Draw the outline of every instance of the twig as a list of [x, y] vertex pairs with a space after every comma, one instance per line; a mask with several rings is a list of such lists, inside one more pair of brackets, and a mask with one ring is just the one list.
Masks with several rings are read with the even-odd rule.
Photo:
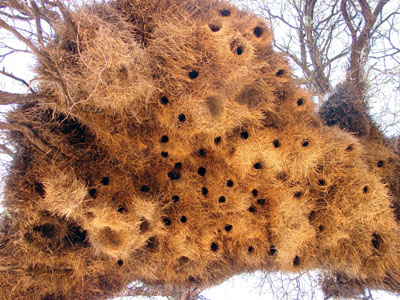
[[12, 74], [7, 72], [3, 69], [4, 70], [0, 70], [0, 74], [4, 74], [3, 75], [11, 78], [15, 80], [20, 82], [29, 88], [29, 89], [32, 93], [36, 93], [36, 91], [30, 87], [29, 83], [28, 83], [24, 80]]
[[39, 99], [43, 99], [47, 98], [47, 97], [41, 94], [25, 94], [11, 93], [0, 91], [0, 105], [4, 105], [17, 104], [26, 103], [30, 101], [34, 101]]
[[25, 138], [31, 143], [46, 154], [50, 154], [53, 150], [41, 140], [30, 128], [26, 126], [21, 124], [17, 124], [13, 123], [14, 124], [4, 122], [0, 122], [0, 129], [2, 129], [19, 132], [24, 135]]

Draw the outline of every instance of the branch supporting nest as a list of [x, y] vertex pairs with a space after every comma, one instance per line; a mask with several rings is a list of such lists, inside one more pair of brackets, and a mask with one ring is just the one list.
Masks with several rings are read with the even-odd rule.
[[20, 124], [12, 124], [4, 122], [0, 122], [0, 129], [14, 131], [19, 132], [24, 135], [26, 139], [40, 150], [46, 154], [50, 154], [53, 150], [47, 145], [28, 127], [24, 125]]
[[28, 101], [33, 101], [37, 100], [45, 98], [44, 97], [44, 96], [40, 94], [27, 94], [11, 93], [0, 91], [0, 105], [20, 104], [30, 102]]

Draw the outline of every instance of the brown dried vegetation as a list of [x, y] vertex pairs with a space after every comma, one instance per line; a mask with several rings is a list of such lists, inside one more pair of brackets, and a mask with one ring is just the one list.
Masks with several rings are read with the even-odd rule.
[[[235, 274], [257, 270], [298, 272], [311, 269], [333, 272], [362, 286], [400, 292], [399, 187], [399, 156], [377, 130], [360, 131], [359, 139], [336, 127], [326, 127], [315, 113], [310, 95], [294, 84], [285, 57], [272, 51], [270, 31], [263, 21], [223, 2], [210, 0], [118, 1], [71, 10], [57, 1], [53, 4], [59, 10], [46, 10], [47, 1], [36, 16], [46, 15], [55, 33], [54, 39], [45, 44], [29, 45], [39, 60], [40, 91], [33, 97], [15, 97], [19, 104], [0, 127], [10, 132], [8, 139], [15, 145], [14, 160], [7, 179], [4, 203], [9, 216], [3, 217], [0, 235], [0, 293], [4, 299], [104, 299], [122, 294], [183, 295], [188, 298], [199, 290], [219, 283]], [[125, 287], [135, 280], [144, 285], [129, 291]], [[11, 8], [23, 10], [16, 1], [6, 1]], [[367, 122], [364, 116], [356, 122]]]

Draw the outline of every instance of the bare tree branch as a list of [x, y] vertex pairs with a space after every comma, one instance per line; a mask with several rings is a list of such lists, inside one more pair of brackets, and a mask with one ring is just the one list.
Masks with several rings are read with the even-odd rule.
[[3, 69], [4, 70], [0, 70], [0, 74], [1, 74], [8, 77], [12, 78], [12, 79], [20, 82], [26, 86], [32, 93], [36, 93], [36, 91], [29, 86], [31, 85], [24, 80], [12, 74], [7, 72]]
[[0, 122], [0, 129], [14, 131], [19, 132], [24, 135], [26, 139], [40, 150], [46, 154], [50, 154], [53, 150], [41, 140], [30, 128], [25, 125], [13, 123]]
[[44, 95], [36, 93], [29, 94], [25, 94], [11, 93], [0, 91], [0, 105], [20, 104], [29, 102], [30, 101], [35, 101], [41, 99], [47, 99]]

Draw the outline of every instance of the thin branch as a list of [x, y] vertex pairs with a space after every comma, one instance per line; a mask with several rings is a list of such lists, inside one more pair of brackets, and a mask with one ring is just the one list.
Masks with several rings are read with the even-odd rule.
[[[0, 144], [0, 152], [4, 153], [12, 157], [15, 154], [3, 144]], [[1, 268], [0, 266], [0, 270], [1, 272]]]
[[36, 93], [36, 91], [30, 87], [30, 84], [24, 80], [12, 74], [7, 72], [3, 70], [0, 70], [0, 74], [4, 75], [13, 79], [20, 82], [25, 85], [25, 86], [29, 88], [29, 89], [32, 93]]
[[0, 129], [14, 131], [19, 132], [19, 133], [23, 134], [26, 139], [40, 150], [46, 154], [50, 154], [53, 150], [41, 140], [30, 128], [25, 125], [13, 123], [0, 122]]
[[19, 40], [23, 42], [36, 54], [38, 58], [41, 58], [43, 55], [41, 53], [32, 42], [32, 41], [26, 38], [19, 32], [14, 28], [1, 19], [0, 20], [0, 27], [1, 27], [7, 30], [15, 35]]
[[35, 93], [29, 94], [25, 94], [11, 93], [0, 91], [0, 105], [20, 104], [38, 100], [41, 99], [45, 99], [48, 98], [44, 95]]
[[30, 2], [30, 3], [32, 7], [36, 25], [37, 36], [38, 40], [40, 46], [44, 46], [43, 39], [43, 31], [41, 26], [41, 22], [40, 11], [38, 7], [34, 1], [32, 0]]

